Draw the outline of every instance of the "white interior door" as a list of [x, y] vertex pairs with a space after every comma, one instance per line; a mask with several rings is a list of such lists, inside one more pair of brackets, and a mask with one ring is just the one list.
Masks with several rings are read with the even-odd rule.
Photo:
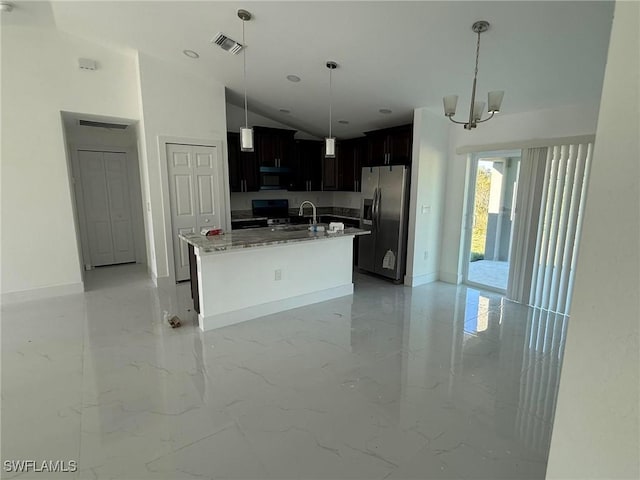
[[111, 221], [109, 211], [109, 200], [106, 175], [105, 174], [103, 152], [85, 151], [79, 151], [78, 154], [81, 177], [84, 206], [89, 247], [90, 261], [93, 266], [109, 265], [114, 263], [113, 242], [111, 232]]
[[178, 238], [179, 233], [192, 232], [197, 232], [206, 227], [220, 227], [224, 224], [219, 172], [219, 161], [217, 147], [191, 145], [167, 144], [167, 152], [174, 258], [176, 281], [181, 281], [189, 279], [189, 266], [187, 245]]
[[135, 261], [131, 205], [128, 184], [126, 154], [119, 152], [104, 152], [79, 150], [78, 155], [88, 242], [90, 261], [93, 266], [101, 266]]
[[135, 261], [135, 252], [133, 232], [131, 204], [127, 171], [127, 159], [125, 153], [105, 152], [104, 159], [109, 201], [109, 210], [113, 243], [114, 263], [126, 263]]

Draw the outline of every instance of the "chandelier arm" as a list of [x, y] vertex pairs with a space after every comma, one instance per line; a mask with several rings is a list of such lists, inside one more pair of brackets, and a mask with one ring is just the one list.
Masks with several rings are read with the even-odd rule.
[[491, 119], [495, 114], [495, 112], [492, 112], [490, 116], [487, 118], [483, 120], [476, 120], [475, 123], [482, 123], [487, 121]]
[[463, 122], [454, 120], [452, 117], [453, 116], [448, 116], [447, 119], [448, 117], [450, 121], [457, 124], [466, 125], [467, 123], [468, 122]]

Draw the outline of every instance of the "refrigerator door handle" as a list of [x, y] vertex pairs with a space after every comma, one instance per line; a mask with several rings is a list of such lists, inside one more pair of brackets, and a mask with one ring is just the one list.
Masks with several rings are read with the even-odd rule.
[[377, 228], [377, 204], [378, 192], [378, 188], [375, 188], [374, 191], [372, 206], [372, 229], [374, 232]]
[[377, 203], [376, 210], [376, 224], [379, 225], [380, 223], [380, 215], [381, 217], [380, 208], [382, 190], [380, 186], [378, 189]]

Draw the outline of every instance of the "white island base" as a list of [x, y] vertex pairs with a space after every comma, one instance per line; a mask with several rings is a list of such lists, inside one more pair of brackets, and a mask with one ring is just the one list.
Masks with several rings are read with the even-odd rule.
[[255, 248], [244, 248], [221, 252], [200, 254], [199, 249], [195, 250], [197, 266], [199, 309], [199, 326], [204, 331], [227, 326], [259, 317], [302, 306], [352, 294], [353, 290], [352, 273], [353, 243], [354, 235], [342, 235], [321, 240], [269, 245]]

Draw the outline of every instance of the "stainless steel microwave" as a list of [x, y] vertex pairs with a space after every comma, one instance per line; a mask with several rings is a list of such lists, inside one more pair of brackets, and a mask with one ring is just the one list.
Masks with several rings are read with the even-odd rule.
[[290, 169], [286, 167], [260, 167], [259, 171], [260, 177], [260, 190], [283, 190], [288, 188], [290, 175], [291, 173]]

